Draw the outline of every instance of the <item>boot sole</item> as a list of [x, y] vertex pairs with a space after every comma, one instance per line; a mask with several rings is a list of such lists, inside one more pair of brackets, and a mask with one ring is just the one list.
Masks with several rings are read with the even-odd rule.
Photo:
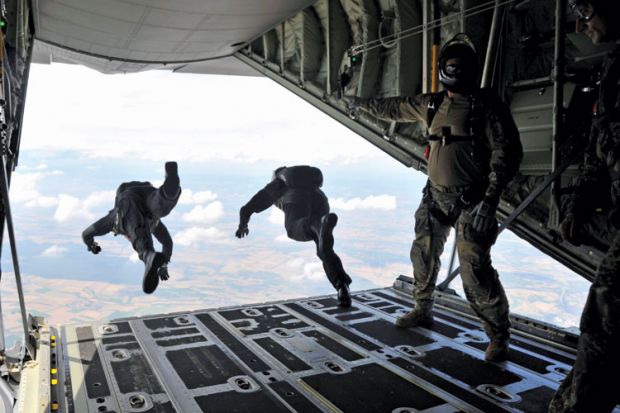
[[159, 277], [157, 273], [158, 268], [165, 263], [164, 255], [158, 252], [155, 256], [148, 271], [144, 276], [142, 286], [144, 293], [149, 294], [153, 293], [156, 289], [159, 283]]

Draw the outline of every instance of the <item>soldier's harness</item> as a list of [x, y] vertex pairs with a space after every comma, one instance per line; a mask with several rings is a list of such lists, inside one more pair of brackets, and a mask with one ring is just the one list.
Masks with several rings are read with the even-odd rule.
[[[456, 142], [471, 142], [473, 147], [473, 158], [477, 166], [483, 171], [488, 170], [489, 155], [487, 146], [479, 141], [485, 136], [485, 107], [482, 95], [485, 91], [481, 90], [469, 96], [470, 106], [467, 122], [469, 136], [456, 136], [451, 134], [450, 126], [442, 128], [441, 135], [430, 134], [429, 132], [434, 118], [445, 97], [446, 92], [435, 93], [431, 95], [427, 107], [427, 138], [429, 142], [439, 141], [444, 146]], [[431, 184], [428, 179], [423, 192], [423, 199], [428, 203], [431, 214], [440, 222], [447, 225], [453, 225], [461, 211], [478, 203], [482, 199], [488, 183], [484, 182], [480, 187], [473, 186], [463, 191], [452, 206], [447, 214], [433, 201], [430, 188]], [[425, 154], [427, 161], [430, 154], [430, 142], [426, 149]]]

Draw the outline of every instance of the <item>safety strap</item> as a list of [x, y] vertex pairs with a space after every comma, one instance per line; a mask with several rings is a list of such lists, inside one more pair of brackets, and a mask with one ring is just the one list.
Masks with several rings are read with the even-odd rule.
[[[484, 97], [489, 91], [482, 89], [469, 97], [471, 107], [468, 120], [468, 126], [471, 136], [485, 136], [485, 101]], [[429, 131], [435, 116], [445, 97], [446, 93], [444, 92], [440, 92], [431, 94], [427, 107], [427, 134], [430, 140], [430, 135]]]
[[472, 140], [472, 136], [460, 136], [448, 135], [440, 136], [434, 135], [430, 135], [426, 138], [430, 141], [440, 141], [442, 145], [443, 146], [444, 146], [451, 143], [458, 142], [471, 142]]
[[434, 118], [445, 97], [445, 92], [435, 93], [431, 94], [430, 99], [427, 106], [427, 135], [429, 135], [429, 131], [432, 124]]

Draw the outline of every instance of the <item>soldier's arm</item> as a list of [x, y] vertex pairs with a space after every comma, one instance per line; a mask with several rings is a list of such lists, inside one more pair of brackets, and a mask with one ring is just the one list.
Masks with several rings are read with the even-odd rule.
[[498, 100], [493, 105], [488, 114], [488, 131], [491, 149], [490, 162], [490, 172], [488, 178], [489, 184], [485, 193], [485, 198], [493, 201], [498, 202], [502, 192], [508, 183], [517, 173], [523, 157], [523, 150], [518, 130], [510, 112], [509, 107]]
[[171, 258], [173, 247], [173, 242], [171, 237], [168, 231], [166, 226], [159, 220], [158, 223], [153, 230], [153, 234], [157, 240], [161, 243], [162, 247], [162, 253], [166, 258], [166, 262], [169, 262]]
[[286, 185], [282, 180], [278, 178], [269, 183], [261, 190], [254, 195], [247, 204], [240, 208], [240, 226], [245, 226], [249, 223], [250, 217], [253, 213], [259, 213], [269, 208], [283, 195], [286, 189]]
[[428, 107], [428, 103], [430, 99], [430, 95], [419, 95], [415, 97], [398, 97], [379, 99], [372, 99], [362, 102], [359, 107], [361, 110], [365, 111], [382, 120], [391, 120], [399, 122], [417, 122], [419, 121], [426, 122]]
[[95, 250], [98, 248], [101, 249], [96, 244], [94, 240], [94, 236], [101, 236], [106, 234], [112, 231], [113, 229], [116, 212], [114, 208], [108, 214], [91, 225], [83, 231], [82, 236], [83, 242], [85, 243], [89, 250], [96, 254]]

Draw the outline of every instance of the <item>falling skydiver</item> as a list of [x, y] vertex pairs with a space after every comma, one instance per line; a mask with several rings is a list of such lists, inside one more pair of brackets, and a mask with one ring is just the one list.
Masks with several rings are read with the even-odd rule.
[[320, 188], [323, 182], [322, 172], [317, 168], [308, 166], [279, 167], [274, 171], [272, 181], [252, 197], [250, 201], [240, 209], [240, 219], [239, 226], [235, 234], [239, 239], [249, 234], [248, 223], [252, 214], [261, 212], [274, 205], [285, 213], [285, 227], [289, 238], [298, 241], [315, 241], [318, 256], [321, 260], [326, 274], [330, 282], [337, 291], [339, 306], [348, 308], [351, 304], [351, 299], [349, 291], [350, 278], [344, 269], [340, 259], [333, 249], [334, 242], [333, 229], [337, 223], [337, 215], [330, 212], [328, 200]]
[[[116, 235], [123, 235], [131, 242], [133, 247], [145, 265], [142, 287], [144, 292], [148, 294], [153, 293], [157, 287], [160, 279], [164, 281], [169, 278], [167, 266], [171, 259], [173, 243], [166, 226], [161, 222], [161, 218], [167, 216], [176, 205], [181, 193], [180, 181], [176, 162], [166, 162], [165, 167], [166, 176], [163, 185], [156, 189], [150, 182], [131, 181], [121, 184], [117, 189], [114, 208], [105, 216], [88, 227], [82, 234], [82, 238], [88, 249], [94, 254], [98, 254], [102, 249], [93, 238], [112, 232]], [[155, 252], [151, 235], [152, 233], [162, 245], [162, 252]]]

